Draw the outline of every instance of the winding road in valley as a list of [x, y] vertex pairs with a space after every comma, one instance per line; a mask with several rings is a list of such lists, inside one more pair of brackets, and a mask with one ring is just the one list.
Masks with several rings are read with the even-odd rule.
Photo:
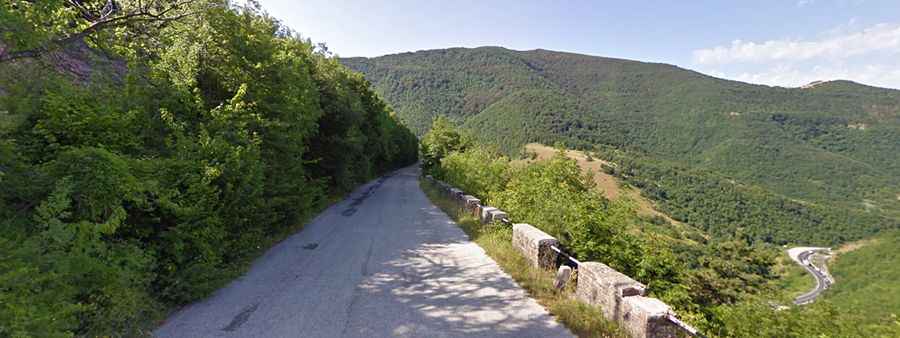
[[797, 306], [811, 303], [824, 291], [833, 283], [831, 278], [823, 267], [818, 267], [813, 264], [812, 257], [820, 252], [830, 250], [827, 248], [810, 248], [803, 247], [799, 248], [794, 248], [788, 251], [792, 259], [806, 269], [816, 279], [816, 285], [814, 289], [795, 298], [794, 302]]
[[431, 203], [418, 186], [418, 167], [410, 167], [362, 186], [347, 199], [327, 209], [301, 231], [272, 248], [255, 262], [249, 272], [207, 299], [188, 306], [173, 314], [153, 334], [158, 337], [528, 337], [572, 337], [571, 333], [554, 319], [505, 273], [440, 210]]

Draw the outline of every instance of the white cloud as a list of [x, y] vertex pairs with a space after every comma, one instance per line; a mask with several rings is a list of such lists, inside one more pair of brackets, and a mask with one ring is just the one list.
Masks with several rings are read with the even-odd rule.
[[799, 0], [797, 3], [797, 7], [804, 7], [815, 3], [815, 0]]
[[728, 46], [719, 46], [711, 48], [695, 50], [693, 54], [694, 62], [698, 64], [723, 64], [739, 62], [763, 62], [787, 60], [792, 60], [796, 61], [822, 57], [833, 58], [843, 58], [875, 52], [885, 52], [900, 53], [900, 25], [894, 24], [879, 24], [860, 31], [836, 35], [816, 40], [801, 40], [783, 39], [758, 42], [735, 40]]
[[900, 24], [879, 24], [863, 28], [858, 27], [855, 19], [846, 24], [825, 31], [816, 39], [781, 39], [758, 42], [736, 40], [729, 45], [695, 50], [692, 57], [696, 69], [714, 76], [748, 82], [782, 86], [800, 86], [813, 81], [844, 79], [882, 87], [900, 88]]
[[883, 65], [869, 65], [836, 67], [830, 66], [818, 66], [807, 69], [783, 65], [779, 65], [770, 69], [754, 72], [743, 72], [732, 75], [720, 72], [711, 74], [715, 76], [724, 77], [744, 82], [765, 84], [789, 87], [795, 87], [808, 84], [814, 81], [827, 80], [846, 79], [874, 86], [900, 88], [900, 69], [893, 67], [887, 67]]

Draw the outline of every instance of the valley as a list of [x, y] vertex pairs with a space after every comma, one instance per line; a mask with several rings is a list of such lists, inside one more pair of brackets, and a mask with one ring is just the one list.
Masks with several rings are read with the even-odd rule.
[[[864, 238], [885, 229], [900, 228], [900, 204], [895, 195], [900, 186], [900, 159], [895, 155], [900, 149], [900, 91], [867, 86], [847, 81], [827, 81], [808, 88], [769, 87], [719, 79], [669, 65], [541, 50], [519, 51], [495, 47], [429, 50], [370, 58], [341, 58], [343, 64], [366, 75], [376, 91], [394, 106], [401, 120], [422, 136], [435, 116], [444, 116], [470, 131], [479, 141], [499, 147], [506, 155], [517, 156], [528, 143], [552, 144], [560, 142], [570, 149], [596, 152], [597, 159], [618, 162], [630, 186], [654, 185], [643, 193], [676, 221], [693, 223], [715, 234], [733, 234], [739, 227], [753, 239], [778, 244], [831, 245]], [[727, 196], [717, 207], [731, 210], [710, 210], [711, 204], [696, 202], [724, 192]], [[724, 200], [740, 200], [734, 207]], [[733, 216], [717, 217], [725, 212]]]
[[815, 280], [815, 287], [811, 290], [796, 297], [794, 301], [795, 305], [804, 305], [813, 302], [817, 297], [834, 283], [834, 279], [828, 274], [826, 263], [829, 257], [827, 253], [831, 250], [826, 248], [796, 247], [788, 250], [787, 253], [796, 263], [804, 268]]
[[[757, 5], [677, 4], [498, 2], [357, 2], [256, 0], [8, 0], [0, 4], [0, 337], [640, 337], [900, 337], [900, 88], [900, 78], [900, 23], [882, 13], [894, 3], [800, 1], [794, 6], [763, 3], [756, 12], [809, 18], [773, 26], [743, 10]], [[484, 44], [553, 48], [520, 50], [497, 46], [433, 48]]]
[[[803, 332], [839, 332], [857, 336], [852, 323], [866, 317], [863, 309], [832, 297], [837, 294], [862, 296], [862, 291], [839, 292], [850, 285], [839, 255], [828, 262], [834, 277], [828, 276], [823, 262], [812, 250], [797, 254], [815, 261], [816, 268], [794, 262], [782, 251], [788, 247], [837, 247], [900, 229], [900, 205], [896, 199], [900, 178], [900, 92], [846, 81], [825, 81], [802, 88], [769, 87], [719, 79], [674, 66], [543, 50], [519, 51], [493, 47], [430, 50], [368, 58], [340, 59], [345, 65], [364, 74], [378, 93], [396, 109], [398, 117], [427, 143], [435, 125], [442, 125], [435, 140], [447, 139], [446, 125], [458, 126], [463, 142], [447, 149], [449, 158], [426, 163], [448, 167], [435, 171], [450, 182], [490, 195], [513, 188], [518, 175], [551, 165], [560, 154], [590, 176], [594, 187], [618, 211], [633, 214], [617, 226], [631, 235], [654, 238], [654, 254], [663, 256], [668, 249], [684, 263], [668, 276], [656, 295], [666, 295], [682, 283], [695, 293], [681, 304], [673, 294], [659, 297], [680, 306], [679, 313], [703, 314], [693, 322], [708, 329], [724, 323], [738, 336], [756, 331], [739, 323], [766, 321], [771, 335], [791, 327]], [[893, 332], [889, 322], [879, 321], [866, 328], [867, 332]], [[790, 309], [778, 315], [765, 309], [772, 303]], [[738, 285], [728, 278], [746, 279], [759, 288]], [[708, 298], [700, 296], [708, 286], [719, 290]], [[897, 312], [898, 306], [886, 305], [880, 311]], [[477, 178], [488, 185], [466, 185]], [[478, 175], [463, 174], [462, 170], [486, 172]], [[659, 283], [651, 275], [641, 281]], [[879, 276], [870, 283], [888, 283]], [[731, 270], [735, 265], [749, 270]]]

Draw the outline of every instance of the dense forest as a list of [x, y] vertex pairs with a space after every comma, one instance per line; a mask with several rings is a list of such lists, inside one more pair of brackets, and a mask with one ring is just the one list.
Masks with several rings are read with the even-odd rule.
[[739, 228], [744, 236], [772, 243], [832, 244], [866, 237], [883, 229], [900, 227], [900, 102], [900, 91], [871, 87], [845, 81], [830, 81], [806, 88], [769, 87], [719, 79], [669, 65], [640, 62], [542, 50], [516, 51], [495, 47], [459, 48], [404, 53], [374, 58], [342, 58], [343, 63], [366, 74], [375, 87], [397, 110], [398, 116], [420, 136], [428, 130], [434, 116], [444, 116], [473, 133], [480, 142], [499, 146], [505, 155], [517, 155], [526, 142], [550, 144], [561, 142], [570, 148], [592, 151], [622, 163], [616, 172], [642, 188], [678, 220], [690, 222], [717, 235], [735, 235]]
[[253, 1], [241, 7], [224, 0], [150, 1], [41, 1], [15, 0], [0, 2], [0, 335], [4, 337], [140, 336], [172, 308], [203, 297], [240, 273], [256, 255], [295, 230], [309, 217], [351, 188], [380, 174], [417, 161], [417, 139], [371, 89], [363, 76], [345, 68], [333, 57], [261, 11]]
[[[562, 245], [579, 259], [603, 262], [647, 285], [650, 295], [660, 298], [676, 309], [678, 315], [715, 337], [854, 337], [887, 336], [900, 334], [900, 329], [882, 309], [879, 317], [864, 326], [856, 325], [872, 313], [872, 302], [863, 302], [869, 306], [847, 307], [821, 300], [812, 306], [776, 308], [791, 301], [777, 293], [778, 277], [776, 269], [780, 248], [761, 241], [752, 241], [741, 233], [711, 237], [705, 235], [703, 230], [677, 231], [663, 220], [639, 216], [632, 202], [625, 198], [609, 200], [595, 186], [592, 178], [561, 151], [553, 159], [531, 163], [511, 160], [493, 146], [478, 143], [475, 137], [456, 127], [444, 117], [438, 117], [421, 140], [422, 163], [427, 172], [508, 212], [512, 220], [531, 224], [560, 239]], [[883, 287], [889, 279], [873, 278]], [[878, 264], [884, 267], [891, 265], [892, 260]]]

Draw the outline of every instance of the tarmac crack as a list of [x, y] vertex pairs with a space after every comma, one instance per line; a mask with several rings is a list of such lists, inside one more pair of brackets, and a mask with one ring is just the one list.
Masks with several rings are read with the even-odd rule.
[[222, 329], [224, 331], [235, 331], [246, 322], [248, 321], [253, 312], [254, 312], [258, 309], [259, 303], [256, 303], [252, 305], [245, 308], [233, 318], [229, 325]]

